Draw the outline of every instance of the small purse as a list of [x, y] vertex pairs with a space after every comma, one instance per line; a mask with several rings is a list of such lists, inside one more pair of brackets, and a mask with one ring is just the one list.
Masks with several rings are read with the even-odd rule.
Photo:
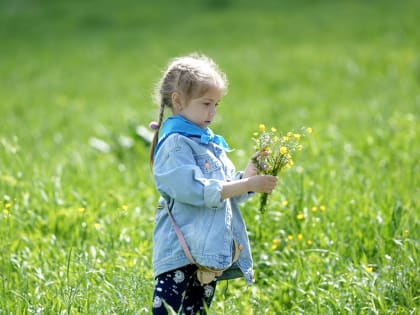
[[223, 272], [222, 270], [218, 271], [215, 271], [202, 269], [199, 267], [200, 268], [196, 271], [196, 275], [198, 280], [202, 286], [206, 284], [211, 283], [216, 277], [221, 276]]
[[[211, 283], [217, 277], [221, 276], [224, 271], [230, 268], [230, 266], [226, 268], [222, 269], [217, 269], [204, 266], [200, 265], [194, 260], [186, 242], [181, 231], [178, 226], [168, 206], [166, 199], [165, 200], [165, 207], [172, 224], [174, 228], [176, 234], [187, 257], [190, 262], [198, 267], [196, 274], [198, 280], [202, 286], [206, 284]], [[233, 248], [234, 256], [232, 260], [232, 264], [238, 260], [240, 255], [241, 247], [237, 245], [236, 241], [234, 239], [232, 244]]]

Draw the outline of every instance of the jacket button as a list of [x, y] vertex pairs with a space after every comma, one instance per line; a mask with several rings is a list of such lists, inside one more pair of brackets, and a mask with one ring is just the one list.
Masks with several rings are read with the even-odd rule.
[[243, 250], [244, 246], [241, 244], [238, 246], [239, 250]]

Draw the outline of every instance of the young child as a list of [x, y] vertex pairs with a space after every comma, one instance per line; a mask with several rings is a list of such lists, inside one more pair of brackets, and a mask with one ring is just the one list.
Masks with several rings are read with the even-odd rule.
[[[182, 314], [205, 314], [213, 298], [217, 280], [237, 278], [243, 275], [248, 284], [254, 281], [251, 252], [245, 224], [237, 204], [246, 200], [255, 192], [271, 193], [277, 182], [277, 177], [257, 174], [255, 165], [250, 161], [244, 172], [236, 172], [232, 163], [225, 153], [231, 150], [222, 136], [214, 134], [209, 127], [215, 117], [218, 105], [222, 96], [226, 94], [228, 82], [225, 76], [211, 59], [202, 55], [190, 55], [172, 60], [157, 87], [160, 106], [159, 121], [151, 124], [151, 128], [156, 130], [152, 144], [150, 155], [156, 186], [161, 195], [155, 218], [153, 266], [156, 281], [153, 300], [153, 314], [167, 314], [167, 306]], [[198, 268], [210, 272], [210, 278], [203, 282]], [[173, 113], [163, 123], [165, 106]]]

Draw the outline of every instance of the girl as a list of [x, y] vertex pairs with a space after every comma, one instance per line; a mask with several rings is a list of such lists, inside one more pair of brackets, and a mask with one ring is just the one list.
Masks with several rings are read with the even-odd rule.
[[[155, 131], [150, 154], [156, 186], [161, 195], [155, 219], [153, 265], [156, 281], [153, 300], [153, 314], [167, 314], [167, 306], [182, 314], [205, 314], [212, 300], [217, 281], [223, 279], [231, 279], [243, 276], [248, 284], [254, 281], [251, 252], [245, 224], [238, 207], [239, 203], [248, 199], [255, 192], [271, 193], [277, 182], [277, 178], [273, 176], [256, 175], [256, 166], [250, 161], [244, 172], [236, 173], [233, 165], [225, 153], [231, 150], [222, 136], [214, 134], [209, 127], [215, 117], [217, 107], [222, 96], [226, 94], [228, 82], [225, 76], [210, 58], [200, 55], [192, 55], [171, 60], [157, 88], [160, 105], [159, 122], [150, 124]], [[169, 107], [173, 115], [163, 121], [165, 107]]]

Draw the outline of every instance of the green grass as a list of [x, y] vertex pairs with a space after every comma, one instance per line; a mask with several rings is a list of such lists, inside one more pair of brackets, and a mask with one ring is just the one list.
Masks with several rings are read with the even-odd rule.
[[[213, 130], [223, 134], [236, 151], [230, 156], [240, 170], [253, 152], [251, 137], [260, 122], [284, 131], [311, 125], [315, 132], [305, 140], [306, 148], [296, 158], [294, 168], [282, 174], [279, 187], [272, 196], [269, 211], [262, 215], [257, 212], [257, 197], [242, 207], [252, 243], [257, 283], [248, 288], [242, 280], [221, 282], [210, 313], [217, 314], [418, 314], [420, 307], [419, 233], [420, 109], [420, 4], [416, 1], [238, 1], [218, 0], [174, 2], [159, 0], [151, 4], [140, 1], [15, 1], [0, 1], [0, 314], [150, 314], [153, 285], [151, 261], [153, 217], [157, 197], [148, 163], [148, 147], [135, 135], [135, 126], [157, 118], [157, 108], [152, 102], [153, 88], [169, 58], [198, 50], [213, 57], [227, 74], [230, 81], [229, 94], [223, 99]], [[111, 150], [105, 153], [94, 149], [89, 142], [96, 138], [106, 142]], [[131, 138], [132, 145], [127, 146], [121, 137]]]

